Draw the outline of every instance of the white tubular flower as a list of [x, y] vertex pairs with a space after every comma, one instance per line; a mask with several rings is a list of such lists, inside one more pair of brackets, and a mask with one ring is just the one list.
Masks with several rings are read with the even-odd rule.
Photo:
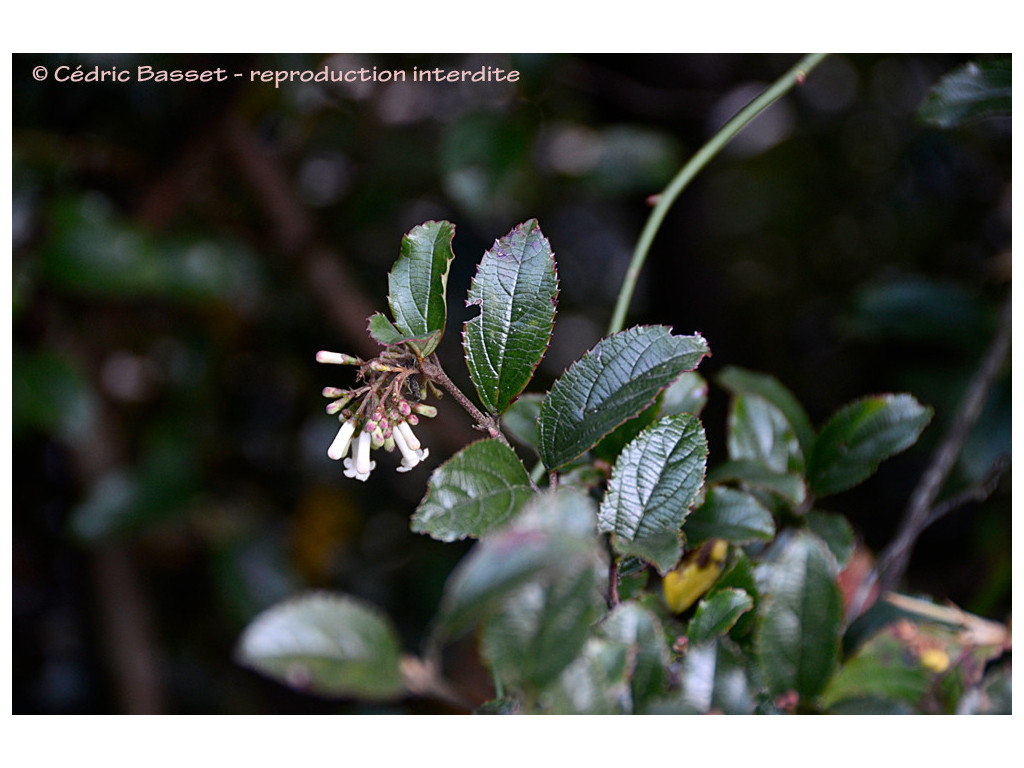
[[406, 421], [402, 421], [397, 426], [398, 431], [402, 434], [409, 448], [415, 451], [420, 449], [421, 447], [420, 441], [415, 436], [410, 426]]
[[348, 365], [354, 365], [359, 363], [359, 359], [343, 353], [321, 350], [316, 353], [316, 358], [317, 362], [329, 364]]
[[355, 424], [354, 420], [350, 419], [344, 422], [332, 444], [328, 449], [327, 453], [330, 458], [334, 460], [339, 460], [347, 453], [355, 430]]
[[369, 478], [371, 471], [376, 467], [376, 461], [370, 461], [371, 436], [368, 432], [362, 431], [359, 436], [355, 452], [355, 459], [350, 458], [345, 460], [344, 464], [346, 468], [344, 474], [364, 482]]
[[[392, 432], [395, 442], [403, 456], [401, 464], [396, 470], [400, 472], [408, 472], [429, 456], [429, 450], [419, 448], [420, 444], [406, 422], [401, 422]], [[415, 443], [416, 448], [413, 448], [410, 439]]]

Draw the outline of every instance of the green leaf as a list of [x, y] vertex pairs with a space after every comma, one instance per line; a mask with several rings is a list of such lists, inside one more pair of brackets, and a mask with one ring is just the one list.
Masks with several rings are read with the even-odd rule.
[[746, 492], [721, 486], [709, 486], [706, 492], [704, 502], [686, 520], [683, 531], [689, 545], [695, 545], [714, 538], [724, 539], [734, 544], [745, 544], [755, 541], [770, 541], [775, 535], [775, 523], [771, 512], [754, 497]]
[[869, 397], [848, 404], [835, 413], [822, 428], [808, 463], [808, 479], [814, 495], [821, 497], [841, 492], [853, 487], [866, 479], [876, 471], [881, 461], [906, 449], [915, 443], [932, 416], [932, 408], [921, 405], [913, 396], [905, 394], [895, 395], [889, 394]]
[[740, 617], [753, 608], [753, 601], [750, 595], [741, 589], [731, 588], [716, 589], [716, 590], [699, 602], [693, 618], [688, 625], [687, 636], [691, 642], [702, 643], [728, 633], [736, 624]]
[[593, 449], [593, 455], [611, 464], [615, 462], [624, 448], [642, 432], [656, 422], [660, 416], [659, 395], [651, 405], [642, 411], [639, 415], [628, 420], [616, 428], [610, 433], [599, 441]]
[[236, 661], [296, 690], [331, 697], [350, 696], [375, 700], [396, 698], [404, 691], [400, 665], [401, 649], [397, 634], [388, 620], [375, 609], [351, 597], [318, 592], [291, 599], [260, 614], [246, 629], [240, 639], [235, 653]]
[[706, 381], [698, 372], [685, 372], [662, 393], [660, 415], [665, 416], [681, 413], [690, 413], [698, 417], [708, 401], [708, 386]]
[[536, 393], [528, 393], [519, 397], [502, 416], [502, 425], [505, 430], [520, 443], [535, 450], [537, 449], [538, 437], [538, 430], [537, 421], [544, 396]]
[[734, 366], [728, 366], [717, 376], [716, 381], [719, 385], [736, 395], [753, 395], [762, 398], [779, 410], [793, 430], [799, 444], [803, 457], [809, 457], [815, 438], [814, 430], [805, 411], [793, 394], [774, 377]]
[[761, 586], [760, 620], [755, 639], [762, 673], [773, 696], [794, 690], [803, 697], [814, 697], [824, 689], [836, 669], [839, 651], [843, 609], [841, 596], [837, 585], [835, 560], [821, 541], [811, 534], [800, 532], [785, 541], [776, 559], [760, 566], [758, 575]]
[[486, 410], [496, 414], [503, 414], [525, 388], [548, 348], [553, 327], [558, 289], [554, 257], [548, 242], [535, 219], [531, 219], [498, 240], [484, 255], [469, 290], [466, 306], [480, 306], [480, 314], [465, 323], [463, 341], [470, 377]]
[[774, 472], [781, 473], [792, 471], [801, 472], [804, 466], [804, 458], [794, 431], [782, 411], [760, 396], [739, 394], [732, 397], [727, 423], [727, 448], [730, 459], [758, 461]]
[[373, 339], [383, 346], [394, 346], [402, 344], [409, 344], [418, 349], [434, 349], [441, 339], [442, 331], [436, 331], [420, 338], [409, 336], [399, 331], [382, 313], [377, 312], [368, 319], [368, 331]]
[[519, 512], [534, 493], [527, 471], [512, 449], [495, 439], [487, 439], [470, 444], [434, 470], [429, 480], [427, 492], [412, 518], [411, 528], [414, 532], [427, 534], [436, 539], [448, 542], [469, 537], [479, 537], [502, 526]]
[[408, 339], [424, 339], [424, 342], [411, 341], [410, 345], [421, 358], [430, 355], [438, 345], [446, 324], [446, 287], [450, 263], [454, 256], [451, 245], [455, 230], [455, 226], [446, 221], [429, 221], [414, 228], [403, 237], [400, 255], [389, 274], [389, 302], [394, 320], [394, 327]]
[[502, 610], [488, 620], [482, 638], [482, 655], [491, 668], [508, 687], [536, 693], [557, 679], [562, 670], [574, 660], [586, 641], [590, 627], [600, 614], [603, 604], [597, 586], [598, 577], [594, 568], [584, 568], [551, 583], [529, 582], [507, 598]]
[[625, 670], [629, 680], [630, 700], [629, 712], [642, 713], [651, 701], [665, 692], [668, 686], [667, 671], [670, 660], [663, 627], [656, 615], [635, 601], [627, 601], [619, 604], [601, 623], [598, 628], [599, 635], [610, 641], [621, 644], [630, 662]]
[[733, 563], [721, 576], [712, 590], [711, 594], [719, 590], [730, 588], [736, 588], [741, 590], [751, 597], [753, 605], [751, 610], [740, 615], [735, 625], [729, 634], [731, 638], [738, 640], [749, 634], [755, 624], [760, 603], [760, 591], [755, 574], [755, 566], [742, 550], [734, 550], [732, 557]]
[[604, 567], [596, 533], [595, 503], [579, 490], [561, 488], [555, 493], [539, 494], [509, 526], [482, 539], [458, 565], [446, 584], [434, 630], [441, 639], [458, 636], [500, 604], [506, 596], [528, 582], [551, 583], [588, 567]]
[[165, 298], [190, 304], [202, 304], [214, 301], [249, 303], [261, 289], [262, 277], [258, 262], [251, 252], [241, 244], [225, 238], [181, 237], [165, 234], [157, 235], [118, 216], [109, 201], [99, 195], [91, 194], [72, 199], [58, 199], [51, 207], [46, 239], [41, 248], [37, 267], [40, 278], [64, 291], [88, 298], [143, 301], [154, 298]]
[[806, 489], [803, 477], [799, 474], [774, 472], [759, 461], [740, 460], [724, 462], [708, 472], [708, 483], [739, 482], [752, 488], [766, 490], [781, 497], [794, 506], [801, 504], [806, 499]]
[[981, 63], [970, 62], [944, 76], [936, 86], [932, 88], [918, 112], [918, 117], [926, 123], [945, 129], [957, 127], [973, 121], [994, 116], [1010, 116], [1012, 112], [1012, 75], [1010, 58]]
[[848, 521], [843, 515], [816, 510], [812, 510], [805, 517], [809, 529], [824, 541], [835, 558], [840, 568], [845, 567], [853, 553], [855, 545], [855, 535], [853, 529]]
[[844, 664], [840, 672], [829, 684], [823, 695], [823, 706], [831, 709], [841, 702], [848, 700], [870, 699], [877, 700], [894, 700], [915, 703], [921, 699], [928, 690], [932, 676], [915, 655], [909, 652], [906, 643], [897, 639], [891, 632], [885, 631], [873, 638], [858, 651], [856, 655]]
[[598, 637], [592, 637], [587, 640], [581, 653], [562, 673], [556, 683], [548, 688], [541, 697], [542, 707], [540, 711], [547, 714], [626, 714], [631, 697], [631, 688], [628, 672], [630, 659], [626, 648], [622, 643]]
[[651, 706], [647, 714], [705, 714], [713, 711], [725, 714], [752, 714], [755, 708], [754, 691], [745, 668], [745, 659], [736, 647], [724, 637], [717, 641], [691, 645], [682, 660], [679, 676], [680, 684], [678, 690], [673, 696]]
[[704, 356], [711, 353], [702, 336], [673, 336], [665, 326], [647, 326], [628, 329], [604, 339], [575, 363], [556, 381], [542, 405], [539, 421], [539, 441], [542, 460], [549, 469], [561, 467], [581, 455], [616, 427], [644, 410], [666, 386], [670, 384], [684, 371], [693, 370]]
[[615, 465], [599, 515], [599, 529], [605, 532], [614, 531], [614, 548], [621, 555], [637, 555], [655, 564], [663, 576], [677, 563], [681, 554], [680, 529], [703, 483], [708, 445], [700, 421], [689, 413], [664, 418], [642, 433], [624, 449]]
[[11, 382], [13, 429], [15, 437], [20, 438], [31, 430], [37, 430], [72, 443], [92, 440], [100, 404], [85, 375], [65, 357], [53, 352], [45, 351], [25, 354], [14, 351]]

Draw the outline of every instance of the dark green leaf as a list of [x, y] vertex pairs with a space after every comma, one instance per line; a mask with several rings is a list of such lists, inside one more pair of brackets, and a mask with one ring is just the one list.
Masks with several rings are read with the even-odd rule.
[[224, 239], [157, 236], [118, 217], [107, 200], [98, 196], [84, 196], [80, 199], [58, 200], [52, 207], [48, 238], [42, 248], [38, 266], [40, 277], [66, 290], [89, 297], [143, 299], [150, 297], [164, 297], [195, 304], [215, 300], [240, 303], [251, 302], [254, 290], [259, 290], [261, 279], [257, 261], [241, 244]]
[[429, 221], [414, 228], [403, 237], [400, 255], [389, 275], [389, 301], [396, 329], [408, 339], [426, 339], [424, 343], [410, 342], [412, 346], [422, 358], [434, 351], [444, 331], [446, 319], [446, 287], [450, 263], [454, 256], [451, 245], [455, 230], [455, 226], [446, 221]]
[[779, 410], [791, 427], [799, 443], [802, 455], [806, 458], [810, 454], [814, 441], [814, 431], [806, 412], [789, 390], [773, 377], [733, 366], [727, 366], [716, 378], [717, 384], [737, 395], [754, 395], [762, 398]]
[[645, 409], [637, 416], [628, 420], [616, 428], [599, 442], [593, 449], [593, 455], [609, 463], [614, 463], [626, 445], [636, 438], [640, 433], [654, 423], [660, 416], [659, 396], [651, 405]]
[[702, 643], [727, 633], [735, 626], [741, 615], [753, 609], [753, 600], [744, 590], [729, 587], [717, 589], [699, 602], [693, 618], [688, 625], [687, 636], [691, 642]]
[[761, 600], [756, 641], [762, 672], [771, 694], [776, 695], [793, 690], [803, 697], [815, 697], [828, 683], [837, 667], [843, 611], [841, 596], [837, 585], [835, 560], [818, 537], [800, 532], [785, 541], [776, 559], [760, 566]]
[[794, 506], [803, 502], [807, 496], [803, 477], [795, 473], [779, 473], [773, 471], [760, 462], [745, 460], [724, 462], [708, 472], [708, 483], [739, 482], [755, 489], [767, 490], [781, 497]]
[[633, 327], [604, 339], [565, 372], [554, 385], [542, 405], [539, 421], [539, 440], [542, 459], [549, 470], [560, 467], [584, 453], [620, 424], [638, 414], [652, 402], [659, 392], [674, 381], [682, 372], [694, 369], [710, 349], [701, 336], [673, 336], [668, 328], [661, 326]]
[[1012, 75], [1010, 58], [981, 63], [970, 62], [946, 75], [929, 93], [918, 112], [918, 117], [925, 122], [940, 128], [952, 128], [980, 119], [997, 116], [1010, 116], [1012, 112]]
[[12, 409], [14, 434], [18, 438], [31, 429], [71, 442], [90, 440], [99, 408], [99, 402], [85, 375], [67, 359], [53, 352], [39, 352], [28, 355], [15, 352], [13, 356], [12, 379]]
[[909, 394], [889, 395], [867, 397], [849, 404], [837, 411], [822, 428], [808, 463], [808, 480], [815, 495], [821, 497], [837, 493], [853, 487], [866, 479], [876, 471], [881, 461], [912, 446], [932, 417], [932, 409], [922, 405]]
[[707, 451], [706, 439], [700, 421], [689, 413], [664, 418], [642, 433], [624, 449], [615, 465], [599, 515], [599, 530], [615, 532], [614, 547], [619, 554], [640, 556], [655, 564], [662, 575], [671, 569], [681, 556], [680, 529], [703, 483]]
[[452, 541], [469, 537], [479, 537], [502, 526], [518, 513], [533, 494], [527, 471], [512, 449], [495, 439], [477, 441], [466, 447], [433, 471], [429, 481], [427, 492], [412, 518], [412, 530], [442, 541]]
[[260, 614], [245, 630], [236, 649], [236, 661], [300, 691], [327, 696], [351, 696], [376, 700], [397, 698], [403, 690], [400, 662], [401, 652], [399, 640], [390, 622], [375, 609], [351, 597], [324, 593], [311, 593], [280, 604]]
[[463, 343], [471, 379], [486, 409], [495, 414], [504, 413], [529, 382], [547, 349], [552, 333], [558, 289], [553, 253], [536, 220], [531, 219], [515, 228], [485, 253], [469, 290], [467, 306], [480, 306], [480, 314], [465, 323]]
[[538, 441], [538, 430], [537, 421], [544, 396], [540, 394], [528, 393], [519, 397], [505, 412], [502, 417], [502, 425], [509, 434], [522, 444], [536, 450]]
[[859, 338], [888, 343], [893, 341], [917, 344], [932, 344], [948, 352], [951, 346], [974, 355], [979, 339], [992, 335], [994, 322], [984, 298], [964, 285], [919, 277], [905, 277], [863, 287], [855, 293], [846, 328], [850, 334]]
[[720, 538], [735, 544], [745, 544], [755, 541], [769, 541], [775, 536], [775, 524], [771, 512], [750, 494], [735, 489], [719, 486], [711, 486], [707, 489], [703, 504], [692, 512], [684, 525], [684, 534], [689, 544], [695, 545], [713, 538]]
[[555, 581], [546, 583], [531, 581], [506, 598], [503, 607], [488, 620], [483, 635], [481, 652], [491, 668], [507, 686], [535, 694], [552, 682], [576, 657], [586, 640], [590, 626], [597, 618], [603, 605], [597, 586], [598, 576], [594, 568], [584, 568]]
[[661, 396], [661, 402], [660, 415], [665, 416], [681, 413], [690, 413], [698, 417], [707, 401], [708, 395], [708, 386], [706, 380], [697, 372], [683, 372], [677, 380], [664, 390]]
[[529, 581], [549, 583], [602, 562], [596, 532], [596, 505], [581, 491], [560, 488], [556, 494], [538, 494], [531, 504], [507, 527], [482, 539], [458, 565], [446, 584], [435, 630], [442, 639], [459, 635], [500, 604], [506, 596]]
[[760, 601], [760, 591], [755, 577], [754, 566], [751, 561], [742, 550], [735, 550], [732, 556], [732, 564], [717, 581], [712, 593], [720, 589], [737, 588], [746, 593], [753, 601], [752, 610], [739, 616], [736, 624], [729, 634], [732, 639], [741, 639], [748, 635], [754, 625]]
[[773, 471], [781, 474], [791, 471], [803, 471], [804, 461], [796, 436], [790, 423], [779, 409], [760, 396], [737, 394], [732, 397], [727, 424], [727, 448], [730, 459], [757, 461]]
[[836, 559], [840, 568], [845, 567], [854, 551], [855, 539], [855, 534], [849, 522], [843, 515], [817, 510], [813, 510], [806, 515], [806, 521], [809, 529], [823, 540]]

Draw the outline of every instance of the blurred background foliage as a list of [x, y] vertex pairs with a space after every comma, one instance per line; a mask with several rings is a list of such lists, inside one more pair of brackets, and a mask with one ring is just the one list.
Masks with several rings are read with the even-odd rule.
[[[439, 352], [453, 380], [469, 385], [458, 339], [466, 290], [482, 252], [521, 220], [537, 216], [556, 253], [562, 288], [554, 337], [533, 389], [541, 391], [603, 333], [649, 202], [693, 150], [798, 58], [793, 55], [301, 55], [15, 55], [13, 87], [13, 691], [15, 712], [373, 712], [385, 709], [300, 697], [231, 663], [237, 634], [258, 611], [305, 588], [324, 587], [352, 593], [384, 608], [415, 649], [435, 611], [443, 581], [467, 545], [444, 545], [410, 533], [408, 523], [432, 467], [478, 435], [449, 399], [420, 429], [431, 452], [427, 468], [408, 473], [376, 472], [365, 485], [347, 480], [325, 452], [338, 424], [323, 413], [322, 386], [349, 384], [312, 359], [319, 348], [372, 354], [365, 318], [386, 306], [386, 275], [405, 231], [427, 219], [449, 219], [458, 225], [448, 296], [451, 332]], [[700, 369], [710, 378], [727, 363], [769, 372], [794, 391], [817, 423], [843, 403], [868, 392], [906, 390], [936, 408], [936, 419], [915, 449], [886, 463], [874, 479], [830, 505], [848, 516], [870, 551], [885, 546], [989, 339], [1010, 286], [1010, 120], [996, 118], [948, 133], [923, 126], [914, 116], [928, 89], [967, 55], [834, 55], [802, 87], [759, 118], [691, 186], [670, 213], [653, 247], [629, 319], [703, 333], [715, 354]], [[1002, 621], [1010, 610], [1010, 482], [1007, 474], [988, 501], [960, 508], [922, 536], [904, 586]], [[31, 67], [90, 67], [257, 70], [481, 68], [519, 70], [519, 83], [252, 83], [237, 77], [220, 84], [35, 82]], [[947, 491], [978, 483], [1010, 448], [1010, 376], [1007, 364]], [[704, 416], [713, 464], [723, 459], [727, 395], [714, 387]], [[486, 699], [487, 686], [468, 643], [446, 660], [451, 678]], [[420, 702], [385, 711], [437, 711]]]

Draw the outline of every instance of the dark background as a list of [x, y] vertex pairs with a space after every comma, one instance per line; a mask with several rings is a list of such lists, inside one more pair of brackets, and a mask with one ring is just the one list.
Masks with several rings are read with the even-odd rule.
[[[205, 713], [437, 711], [417, 701], [377, 708], [301, 697], [234, 665], [230, 654], [241, 630], [261, 609], [309, 587], [356, 593], [390, 613], [410, 649], [417, 649], [447, 575], [468, 544], [442, 545], [407, 529], [431, 468], [476, 436], [466, 415], [446, 399], [437, 419], [418, 429], [432, 453], [426, 468], [396, 475], [385, 456], [366, 485], [348, 480], [325, 453], [338, 422], [323, 414], [322, 386], [348, 384], [345, 370], [316, 365], [318, 348], [373, 354], [364, 320], [386, 306], [386, 275], [405, 231], [429, 218], [457, 224], [443, 362], [457, 383], [469, 383], [458, 342], [465, 292], [483, 250], [525, 218], [537, 217], [557, 256], [561, 293], [553, 344], [530, 389], [540, 391], [604, 334], [623, 274], [654, 195], [717, 128], [796, 61], [798, 55], [386, 55], [15, 55], [13, 87], [13, 709], [21, 713]], [[628, 321], [671, 324], [678, 333], [702, 332], [714, 352], [700, 369], [710, 380], [727, 363], [769, 372], [794, 391], [817, 425], [851, 398], [880, 391], [909, 391], [937, 412], [916, 448], [891, 460], [866, 484], [825, 504], [849, 517], [867, 547], [877, 552], [888, 540], [993, 331], [1010, 283], [1010, 121], [996, 119], [947, 133], [920, 125], [913, 116], [928, 88], [950, 69], [983, 55], [833, 55], [803, 85], [757, 120], [683, 194], [658, 233]], [[1002, 621], [1010, 610], [1010, 482], [1007, 474], [989, 501], [961, 508], [923, 535], [904, 586]], [[36, 82], [32, 67], [121, 68], [263, 70], [493, 68], [520, 71], [519, 83], [265, 84], [234, 78], [221, 84]], [[1010, 374], [1006, 365], [947, 491], [980, 481], [1010, 445]], [[704, 418], [714, 463], [723, 459], [727, 396], [713, 385]], [[468, 642], [448, 659], [450, 675], [472, 692], [487, 696]]]

